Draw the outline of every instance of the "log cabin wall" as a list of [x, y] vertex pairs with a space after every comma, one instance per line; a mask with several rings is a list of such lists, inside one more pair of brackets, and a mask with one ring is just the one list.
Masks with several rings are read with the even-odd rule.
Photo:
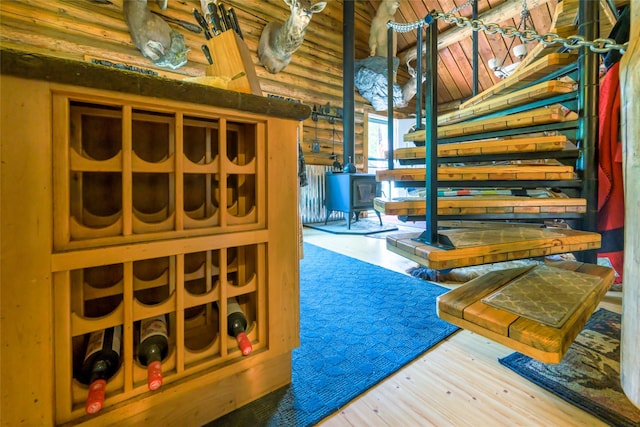
[[[171, 78], [181, 79], [185, 77], [203, 75], [207, 63], [200, 47], [205, 41], [203, 33], [197, 34], [169, 21], [170, 27], [183, 34], [187, 47], [191, 50], [187, 53], [188, 64], [176, 70], [157, 68], [137, 50], [132, 41], [122, 12], [123, 0], [13, 0], [0, 2], [0, 41], [5, 47], [48, 54], [84, 61], [97, 58], [153, 70]], [[290, 64], [281, 73], [271, 74], [258, 64], [257, 49], [260, 36], [265, 25], [272, 21], [284, 22], [291, 13], [284, 0], [261, 0], [239, 1], [232, 0], [223, 2], [236, 11], [246, 43], [251, 53], [263, 93], [299, 101], [311, 106], [323, 106], [330, 102], [332, 115], [336, 113], [336, 107], [342, 107], [342, 68], [343, 64], [342, 51], [343, 0], [330, 0], [323, 12], [314, 15], [308, 28], [303, 45], [296, 51]], [[331, 154], [336, 154], [342, 162], [342, 123], [338, 120], [335, 125], [336, 134], [333, 139], [332, 125], [326, 120], [319, 120], [316, 127], [310, 118], [303, 124], [302, 147], [308, 165], [331, 165], [334, 160]], [[369, 25], [376, 11], [369, 2], [357, 1], [355, 7], [355, 58], [364, 58], [368, 56]], [[365, 111], [373, 111], [370, 103], [355, 92], [355, 163], [360, 171], [367, 167], [364, 152], [364, 129]], [[167, 10], [161, 10], [154, 0], [149, 0], [148, 5], [151, 10], [170, 18], [196, 24], [192, 14], [194, 8], [200, 9], [200, 0], [169, 0]], [[318, 140], [319, 152], [312, 152], [312, 142]]]

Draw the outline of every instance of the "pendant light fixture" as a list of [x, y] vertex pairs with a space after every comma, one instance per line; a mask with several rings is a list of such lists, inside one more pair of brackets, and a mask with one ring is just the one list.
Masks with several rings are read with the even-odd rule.
[[[503, 59], [501, 60], [494, 57], [488, 60], [488, 67], [493, 70], [495, 75], [500, 78], [506, 78], [511, 74], [528, 53], [527, 41], [522, 41], [522, 43], [514, 46], [515, 41], [515, 37], [513, 37]], [[522, 10], [520, 14], [520, 21], [516, 29], [524, 34], [527, 30], [531, 31], [535, 31], [535, 27], [531, 15], [527, 6], [527, 0], [523, 0]], [[507, 66], [503, 66], [508, 57], [511, 50], [514, 56], [518, 59], [518, 62], [514, 62]]]

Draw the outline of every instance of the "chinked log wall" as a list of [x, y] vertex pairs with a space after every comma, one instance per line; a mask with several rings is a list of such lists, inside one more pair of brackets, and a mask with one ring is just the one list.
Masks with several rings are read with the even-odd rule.
[[[122, 11], [122, 0], [14, 0], [0, 2], [0, 40], [4, 46], [81, 60], [85, 60], [85, 55], [160, 71], [133, 46]], [[236, 10], [247, 46], [251, 52], [263, 93], [276, 95], [300, 101], [308, 105], [324, 105], [329, 101], [332, 107], [343, 107], [342, 40], [343, 12], [342, 1], [329, 1], [324, 11], [314, 15], [308, 28], [304, 43], [294, 55], [292, 62], [279, 74], [271, 74], [258, 64], [256, 52], [262, 30], [267, 23], [273, 21], [283, 22], [291, 13], [283, 0], [260, 1], [231, 1], [224, 3]], [[304, 122], [303, 149], [307, 164], [331, 165], [333, 161], [330, 155], [334, 150], [331, 125], [326, 119], [317, 122], [317, 138], [320, 148], [318, 154], [311, 151], [312, 143], [316, 138], [315, 123], [310, 119]], [[190, 49], [186, 66], [172, 72], [175, 78], [204, 75], [206, 60], [200, 48], [205, 40], [202, 33], [197, 34], [170, 22], [170, 26], [184, 35], [186, 44]], [[356, 40], [355, 45], [356, 59], [368, 56], [368, 39], [370, 22], [375, 13], [368, 2], [356, 2], [355, 30]], [[355, 105], [355, 162], [360, 170], [365, 165], [364, 150], [364, 111], [372, 111], [370, 104], [356, 92]], [[196, 24], [191, 12], [195, 8], [200, 9], [200, 0], [170, 0], [167, 10], [161, 11], [154, 0], [148, 0], [150, 9], [163, 15]], [[336, 124], [335, 152], [342, 161], [342, 124], [339, 120]], [[407, 80], [408, 76], [399, 75], [399, 82]], [[406, 111], [411, 111], [416, 107], [409, 107]]]

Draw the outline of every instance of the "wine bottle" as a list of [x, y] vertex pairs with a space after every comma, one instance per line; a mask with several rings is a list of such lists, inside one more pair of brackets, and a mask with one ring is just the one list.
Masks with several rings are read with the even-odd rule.
[[89, 414], [93, 414], [101, 410], [103, 406], [107, 380], [113, 376], [119, 368], [121, 347], [122, 331], [122, 325], [117, 326], [90, 333], [89, 336], [85, 356], [82, 367], [82, 380], [89, 385], [89, 391], [85, 407], [85, 411]]
[[227, 304], [227, 324], [228, 334], [236, 338], [240, 349], [243, 355], [247, 355], [251, 353], [252, 349], [252, 345], [251, 342], [246, 334], [247, 320], [242, 310], [235, 297], [233, 297], [228, 299]]
[[166, 317], [164, 314], [154, 317], [141, 320], [139, 331], [139, 340], [137, 348], [137, 354], [140, 364], [147, 367], [147, 381], [149, 390], [157, 390], [162, 384], [162, 375], [161, 362], [167, 355], [169, 346], [168, 341], [168, 331]]

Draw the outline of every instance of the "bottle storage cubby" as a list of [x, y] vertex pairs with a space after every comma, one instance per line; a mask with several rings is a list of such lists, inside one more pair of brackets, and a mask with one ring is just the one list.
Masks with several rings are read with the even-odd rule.
[[65, 416], [82, 415], [88, 391], [87, 379], [81, 370], [89, 335], [93, 332], [117, 326], [122, 327], [120, 367], [107, 382], [105, 407], [140, 394], [148, 393], [146, 367], [141, 365], [136, 355], [140, 321], [158, 316], [166, 316], [169, 346], [166, 356], [162, 361], [163, 382], [167, 384], [206, 369], [227, 363], [231, 360], [243, 358], [235, 338], [227, 334], [227, 305], [219, 303], [232, 298], [238, 302], [247, 322], [246, 331], [254, 352], [266, 347], [266, 306], [264, 296], [266, 279], [264, 269], [266, 254], [265, 243], [211, 249], [88, 267], [56, 273], [56, 307], [68, 308], [67, 316], [58, 315], [62, 324], [69, 322], [69, 329], [60, 327], [56, 337], [59, 361], [70, 360], [72, 367], [65, 378], [65, 369], [57, 369], [56, 384], [67, 393], [59, 394], [60, 401], [67, 403], [58, 408]]
[[171, 110], [108, 100], [98, 103], [94, 100], [62, 96], [55, 103], [62, 108], [56, 114], [70, 126], [56, 130], [63, 136], [54, 148], [57, 161], [54, 180], [58, 229], [53, 239], [57, 250], [116, 242], [166, 238], [172, 234], [198, 234], [230, 231], [229, 226], [242, 230], [265, 227], [265, 183], [257, 175], [264, 170], [264, 146], [266, 128], [263, 122], [224, 116], [206, 116], [194, 111]]
[[107, 381], [104, 408], [146, 393], [153, 393], [144, 360], [139, 352], [143, 326], [158, 318], [166, 328], [161, 365], [163, 387], [190, 376], [246, 359], [236, 338], [228, 333], [229, 306], [241, 311], [251, 355], [267, 349], [267, 255], [266, 228], [266, 206], [265, 123], [243, 117], [216, 116], [190, 110], [171, 109], [105, 99], [100, 102], [76, 96], [56, 96], [54, 113], [60, 118], [54, 150], [54, 248], [81, 254], [72, 267], [54, 273], [56, 314], [56, 394], [58, 418], [64, 421], [82, 417], [90, 388], [85, 359], [91, 333], [121, 330], [119, 367]]

